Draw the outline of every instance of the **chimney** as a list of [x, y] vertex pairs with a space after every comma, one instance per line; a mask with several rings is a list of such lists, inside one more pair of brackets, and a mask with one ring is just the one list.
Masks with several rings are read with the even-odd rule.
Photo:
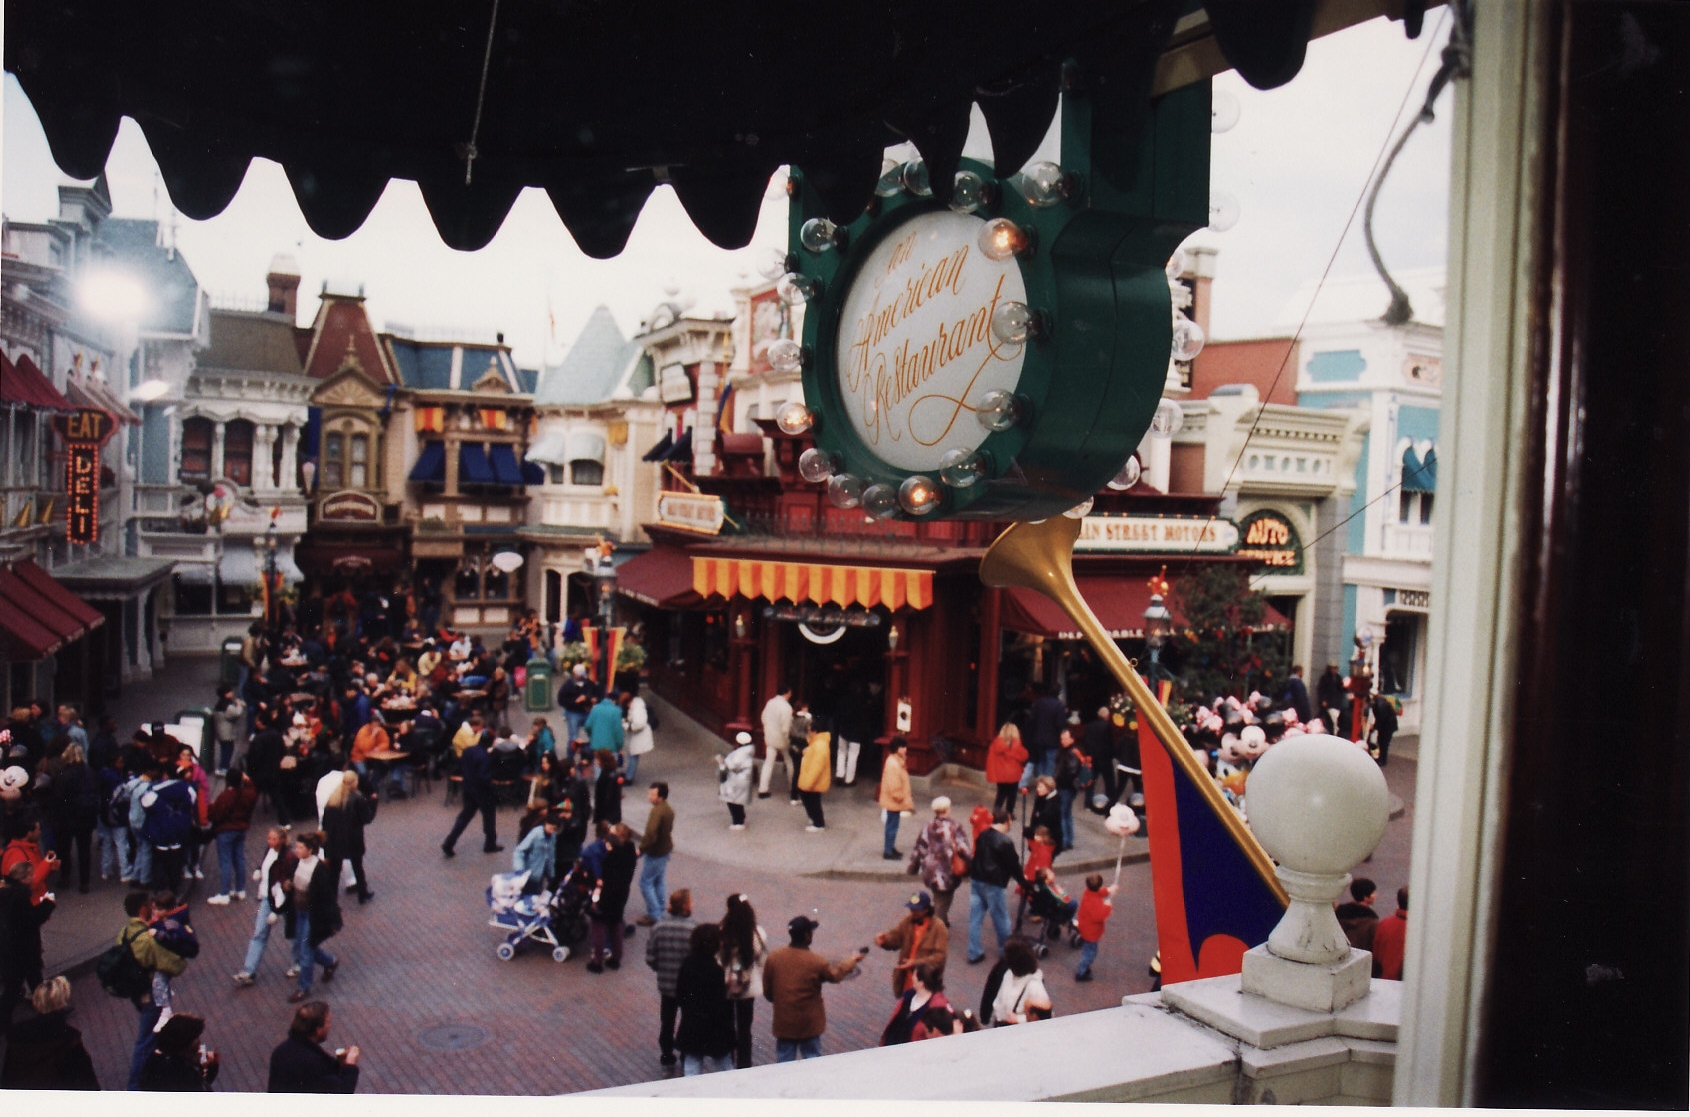
[[298, 265], [292, 256], [287, 254], [278, 254], [271, 261], [267, 277], [268, 293], [267, 311], [286, 315], [290, 322], [297, 318], [297, 293], [301, 278]]

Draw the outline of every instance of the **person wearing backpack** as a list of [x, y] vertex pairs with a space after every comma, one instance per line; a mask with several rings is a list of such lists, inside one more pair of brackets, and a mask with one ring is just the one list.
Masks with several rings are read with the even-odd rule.
[[[152, 851], [152, 874], [148, 883], [157, 890], [175, 889], [180, 882], [186, 868], [187, 848], [192, 839], [196, 818], [196, 796], [192, 784], [180, 778], [165, 778], [151, 784], [138, 801], [143, 814], [142, 837]], [[163, 775], [162, 765], [155, 765], [149, 776]]]
[[[132, 891], [125, 897], [124, 907], [128, 920], [117, 938], [118, 951], [109, 950], [101, 958], [97, 968], [103, 986], [112, 994], [130, 998], [139, 1015], [139, 1030], [132, 1054], [126, 1089], [138, 1091], [143, 1066], [153, 1047], [154, 1032], [166, 1006], [156, 994], [154, 976], [161, 976], [163, 987], [168, 991], [170, 978], [184, 973], [188, 961], [160, 945], [150, 926], [155, 915], [150, 895], [143, 891]], [[130, 959], [124, 960], [123, 949], [127, 949]]]
[[137, 751], [135, 755], [139, 767], [130, 771], [137, 772], [128, 783], [128, 837], [132, 858], [131, 871], [124, 882], [132, 885], [145, 885], [153, 879], [153, 847], [145, 836], [146, 812], [143, 802], [153, 785], [163, 779], [163, 768], [149, 754]]
[[128, 776], [122, 769], [123, 756], [114, 748], [104, 764], [95, 766], [94, 775], [98, 787], [101, 806], [96, 825], [101, 859], [101, 880], [109, 881], [115, 878], [128, 881], [133, 869], [128, 830], [129, 793], [132, 789]]

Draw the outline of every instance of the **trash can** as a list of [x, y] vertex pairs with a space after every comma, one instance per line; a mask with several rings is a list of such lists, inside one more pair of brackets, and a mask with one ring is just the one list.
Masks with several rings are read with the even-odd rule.
[[211, 708], [202, 706], [182, 709], [176, 712], [173, 722], [165, 727], [167, 733], [178, 741], [191, 747], [200, 763], [209, 770], [212, 765], [207, 762], [216, 760], [205, 751], [211, 741], [210, 722], [214, 712]]
[[526, 665], [526, 680], [524, 690], [526, 711], [533, 713], [546, 713], [552, 709], [552, 667], [544, 657], [536, 657], [529, 660]]
[[221, 683], [233, 686], [239, 682], [240, 674], [240, 659], [243, 642], [240, 637], [229, 637], [223, 641], [221, 647], [219, 679]]

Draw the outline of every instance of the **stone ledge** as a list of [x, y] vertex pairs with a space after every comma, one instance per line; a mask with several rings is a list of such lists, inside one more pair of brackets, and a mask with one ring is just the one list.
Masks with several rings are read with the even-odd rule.
[[1351, 1060], [1351, 1052], [1345, 1042], [1333, 1036], [1328, 1036], [1267, 1050], [1246, 1048], [1241, 1053], [1243, 1069], [1253, 1078], [1264, 1079], [1320, 1068], [1344, 1064]]
[[1159, 995], [1166, 1006], [1257, 1048], [1265, 1050], [1328, 1036], [1348, 1037], [1396, 1042], [1401, 1010], [1401, 982], [1373, 980], [1370, 994], [1335, 1014], [1318, 1013], [1277, 1003], [1242, 991], [1239, 975], [1229, 975], [1166, 986]]

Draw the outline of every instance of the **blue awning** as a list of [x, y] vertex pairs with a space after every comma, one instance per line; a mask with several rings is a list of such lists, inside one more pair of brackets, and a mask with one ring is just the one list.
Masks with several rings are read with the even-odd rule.
[[522, 477], [524, 485], [543, 485], [546, 481], [547, 475], [544, 467], [533, 461], [523, 461], [522, 466]]
[[493, 484], [497, 482], [485, 448], [482, 444], [471, 443], [462, 445], [460, 451], [460, 482], [474, 484]]
[[518, 464], [512, 446], [504, 443], [493, 443], [489, 449], [490, 462], [497, 483], [506, 485], [517, 486], [524, 484], [522, 471]]
[[1405, 450], [1403, 458], [1402, 490], [1406, 492], [1435, 492], [1437, 459], [1435, 449], [1429, 449], [1424, 460], [1420, 459], [1413, 448], [1409, 447]]
[[436, 441], [430, 441], [425, 443], [408, 477], [411, 482], [444, 483], [445, 463], [445, 451], [443, 443]]

